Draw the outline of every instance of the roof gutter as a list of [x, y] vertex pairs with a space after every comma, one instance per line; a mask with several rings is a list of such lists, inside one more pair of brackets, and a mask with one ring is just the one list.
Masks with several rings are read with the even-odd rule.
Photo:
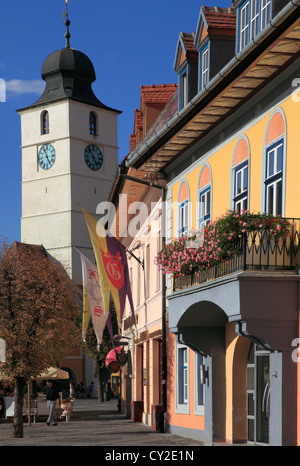
[[165, 126], [156, 133], [137, 150], [130, 158], [129, 154], [125, 163], [127, 167], [133, 167], [136, 162], [159, 140], [163, 137], [167, 135], [168, 131], [174, 127], [188, 115], [191, 109], [198, 105], [206, 95], [207, 95], [237, 66], [264, 41], [274, 29], [278, 28], [286, 18], [296, 10], [300, 5], [300, 0], [291, 0], [270, 22], [255, 38], [250, 41], [244, 49], [237, 54], [216, 74], [203, 90], [198, 93], [182, 110], [178, 112], [167, 122]]

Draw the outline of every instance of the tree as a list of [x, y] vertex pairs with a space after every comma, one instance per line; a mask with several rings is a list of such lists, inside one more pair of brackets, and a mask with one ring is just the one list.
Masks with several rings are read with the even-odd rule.
[[1, 364], [1, 375], [6, 378], [14, 385], [15, 395], [15, 411], [13, 421], [13, 434], [14, 438], [23, 437], [23, 403], [26, 384], [49, 366], [54, 365], [65, 355], [70, 347], [78, 342], [79, 330], [74, 321], [80, 309], [80, 298], [79, 289], [72, 282], [63, 267], [47, 254], [43, 246], [34, 246], [16, 242], [11, 247], [4, 240], [0, 244], [0, 337], [6, 341], [6, 363]]

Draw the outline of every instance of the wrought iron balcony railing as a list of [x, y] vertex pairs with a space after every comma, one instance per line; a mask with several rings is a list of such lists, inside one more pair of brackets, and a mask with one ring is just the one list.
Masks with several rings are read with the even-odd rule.
[[179, 290], [188, 287], [197, 285], [240, 271], [252, 271], [263, 272], [265, 271], [284, 272], [288, 271], [298, 273], [300, 266], [300, 219], [286, 219], [289, 224], [289, 234], [283, 236], [271, 234], [269, 230], [248, 232], [241, 238], [236, 246], [237, 253], [225, 261], [217, 264], [206, 270], [199, 270], [195, 273], [190, 274], [183, 277], [174, 277], [173, 282], [173, 291]]

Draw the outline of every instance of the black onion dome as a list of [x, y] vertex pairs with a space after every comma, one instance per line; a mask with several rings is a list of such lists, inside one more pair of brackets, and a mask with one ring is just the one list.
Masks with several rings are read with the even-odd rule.
[[96, 79], [95, 69], [90, 59], [84, 53], [66, 46], [65, 48], [51, 53], [46, 59], [43, 64], [41, 74], [43, 79], [46, 83], [45, 89], [42, 95], [31, 107], [44, 106], [50, 103], [67, 98], [73, 100], [119, 113], [119, 111], [108, 107], [98, 100], [92, 89], [92, 84]]
[[77, 50], [70, 48], [64, 48], [64, 49], [56, 51], [50, 54], [46, 59], [42, 67], [42, 71], [41, 73], [43, 78], [51, 74], [59, 72], [64, 73], [72, 73], [90, 78], [91, 82], [93, 82], [96, 80], [96, 76], [93, 64], [87, 55]]

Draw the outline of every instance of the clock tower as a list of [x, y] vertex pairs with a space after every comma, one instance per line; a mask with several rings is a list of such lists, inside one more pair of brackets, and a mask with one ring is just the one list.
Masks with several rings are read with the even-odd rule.
[[95, 95], [92, 89], [92, 84], [96, 78], [94, 67], [89, 58], [83, 53], [70, 47], [69, 18], [66, 10], [66, 44], [64, 48], [49, 55], [42, 66], [42, 77], [45, 82], [45, 89], [41, 97], [31, 106], [18, 111], [21, 118], [22, 148], [22, 199], [21, 242], [33, 244], [42, 244], [49, 253], [65, 266], [70, 275], [75, 279], [81, 281], [81, 268], [80, 257], [74, 246], [89, 258], [93, 258], [92, 248], [81, 207], [95, 215], [98, 203], [106, 200], [118, 164], [117, 119], [120, 112], [104, 105]]

